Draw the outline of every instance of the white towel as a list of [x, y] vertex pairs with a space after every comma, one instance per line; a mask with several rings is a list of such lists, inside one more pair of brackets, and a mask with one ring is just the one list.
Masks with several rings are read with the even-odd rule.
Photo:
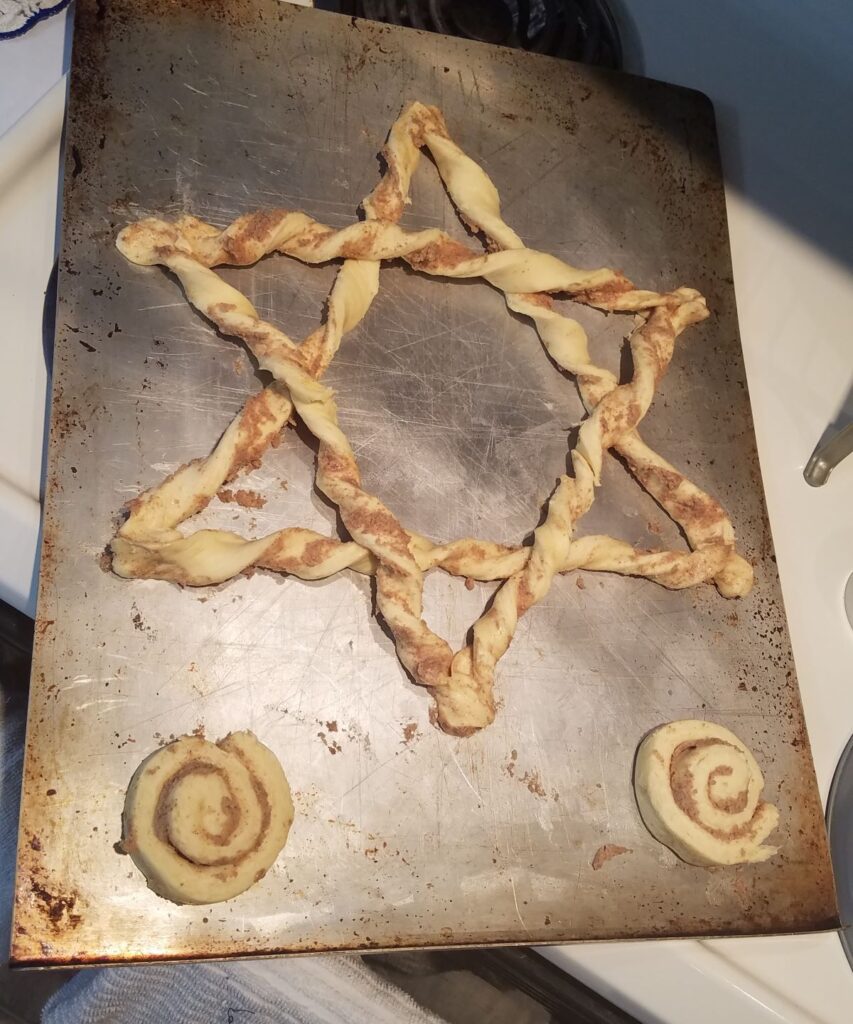
[[50, 999], [43, 1012], [42, 1024], [363, 1024], [441, 1024], [440, 1018], [419, 1008], [407, 994], [376, 977], [357, 956], [325, 955], [253, 963], [137, 966], [83, 971]]
[[5, 953], [8, 948], [11, 921], [18, 821], [22, 775], [23, 748], [25, 727], [25, 714], [22, 706], [16, 706], [0, 692], [0, 942]]

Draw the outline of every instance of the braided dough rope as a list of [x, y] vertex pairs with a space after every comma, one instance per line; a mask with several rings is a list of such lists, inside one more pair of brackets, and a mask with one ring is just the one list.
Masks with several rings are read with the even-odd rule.
[[663, 725], [647, 736], [638, 748], [634, 776], [635, 794], [643, 821], [654, 836], [686, 862], [701, 865], [726, 865], [762, 862], [775, 854], [779, 848], [762, 844], [779, 822], [777, 807], [759, 800], [765, 781], [757, 762], [747, 747], [727, 728], [701, 720], [684, 720]]
[[153, 753], [140, 764], [128, 786], [123, 815], [123, 845], [156, 893], [177, 903], [207, 904], [227, 900], [246, 890], [264, 875], [284, 847], [293, 818], [293, 807], [286, 777], [275, 755], [249, 731], [231, 734], [215, 744], [196, 736], [184, 736]]
[[[733, 554], [733, 530], [721, 508], [633, 435], [669, 362], [677, 333], [707, 315], [701, 295], [686, 288], [665, 295], [638, 291], [620, 274], [607, 268], [584, 272], [546, 254], [527, 249], [500, 219], [497, 191], [486, 175], [449, 140], [439, 111], [416, 103], [408, 106], [393, 127], [384, 153], [389, 169], [363, 207], [369, 220], [335, 231], [298, 212], [272, 211], [243, 216], [223, 231], [187, 216], [172, 225], [151, 218], [123, 230], [118, 247], [134, 263], [167, 265], [179, 277], [190, 302], [224, 331], [240, 338], [286, 390], [299, 413], [320, 442], [317, 484], [337, 505], [354, 542], [340, 543], [303, 530], [285, 530], [253, 542], [224, 531], [202, 531], [185, 539], [174, 529], [184, 512], [207, 502], [234, 463], [235, 436], [257, 428], [250, 401], [209, 458], [197, 464], [210, 471], [201, 500], [187, 467], [141, 499], [113, 542], [114, 567], [121, 576], [152, 576], [198, 585], [223, 579], [253, 564], [318, 579], [347, 566], [377, 575], [377, 604], [395, 636], [399, 657], [417, 681], [433, 688], [441, 726], [465, 735], [493, 720], [493, 668], [510, 643], [518, 616], [545, 594], [555, 573], [579, 566], [645, 575], [671, 587], [687, 586], [713, 576], [727, 597], [746, 593], [751, 585], [751, 569], [736, 555], [735, 570], [724, 575]], [[421, 272], [460, 278], [481, 276], [504, 292], [510, 307], [532, 317], [549, 352], [561, 366], [577, 374], [592, 414], [583, 424], [578, 448], [572, 455], [575, 478], [561, 477], [531, 548], [513, 549], [468, 539], [439, 547], [405, 530], [381, 502], [361, 489], [357, 464], [337, 422], [332, 394], [313, 378], [324, 368], [311, 346], [299, 346], [260, 319], [243, 295], [224, 283], [209, 267], [222, 263], [247, 265], [276, 249], [312, 264], [344, 256], [344, 269], [400, 256]], [[590, 506], [606, 448], [627, 441], [629, 462], [640, 480], [684, 528], [695, 552], [639, 552], [611, 538], [591, 537], [571, 542], [572, 525]], [[477, 579], [507, 579], [489, 610], [474, 627], [474, 645], [452, 657], [448, 646], [421, 619], [423, 571], [436, 565]], [[397, 225], [422, 145], [431, 149], [448, 190], [467, 221], [485, 229], [504, 250], [478, 255], [437, 229], [405, 233]], [[581, 327], [553, 311], [549, 296], [532, 290], [564, 291], [601, 308], [642, 311], [647, 317], [630, 340], [636, 369], [631, 383], [618, 387], [613, 377], [590, 363]], [[177, 492], [170, 517], [158, 519], [152, 512], [167, 489]], [[280, 426], [275, 416], [253, 450], [269, 443]], [[357, 305], [362, 316], [375, 291]]]

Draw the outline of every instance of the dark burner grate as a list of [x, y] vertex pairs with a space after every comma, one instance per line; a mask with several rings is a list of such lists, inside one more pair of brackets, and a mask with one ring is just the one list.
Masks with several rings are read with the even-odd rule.
[[316, 6], [387, 23], [400, 25], [579, 61], [588, 64], [617, 69], [622, 65], [622, 54], [618, 28], [605, 0], [324, 0], [319, 0]]

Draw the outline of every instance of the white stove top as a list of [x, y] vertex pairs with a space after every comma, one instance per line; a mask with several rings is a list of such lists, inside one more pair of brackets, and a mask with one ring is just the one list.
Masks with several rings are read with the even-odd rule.
[[[629, 69], [704, 90], [716, 103], [723, 153], [738, 308], [762, 471], [800, 683], [822, 796], [826, 798], [834, 767], [853, 726], [853, 633], [843, 613], [843, 588], [853, 569], [853, 457], [838, 468], [826, 486], [815, 490], [804, 483], [801, 470], [822, 433], [853, 393], [853, 276], [833, 256], [851, 230], [853, 143], [840, 137], [838, 113], [853, 106], [853, 21], [843, 0], [823, 0], [807, 5], [769, 0], [707, 4], [644, 0], [630, 16], [620, 10]], [[54, 260], [59, 140], [65, 97], [66, 14], [39, 24], [23, 38], [0, 43], [0, 275], [6, 344], [0, 346], [0, 533], [0, 598], [32, 614], [47, 379], [42, 344], [43, 296]], [[682, 940], [550, 947], [542, 952], [646, 1022], [717, 1024], [722, 1017], [743, 1024], [847, 1024], [853, 1011], [853, 978], [835, 934], [770, 939]], [[804, 233], [822, 240], [822, 248], [804, 238]]]

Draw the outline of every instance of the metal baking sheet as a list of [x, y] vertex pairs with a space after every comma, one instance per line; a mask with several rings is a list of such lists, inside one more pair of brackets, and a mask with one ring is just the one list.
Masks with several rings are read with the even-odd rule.
[[[833, 927], [836, 911], [824, 831], [765, 514], [738, 333], [712, 109], [697, 93], [548, 59], [291, 8], [271, 1], [220, 4], [80, 1], [71, 101], [42, 571], [20, 837], [12, 958], [17, 964], [46, 965], [416, 946], [783, 932]], [[408, 682], [373, 611], [370, 581], [348, 573], [316, 585], [262, 573], [204, 591], [111, 576], [102, 556], [124, 503], [188, 459], [205, 453], [258, 382], [247, 355], [194, 314], [167, 273], [128, 265], [112, 245], [118, 228], [141, 215], [191, 212], [220, 225], [259, 205], [301, 208], [331, 225], [347, 225], [381, 169], [375, 156], [404, 100], [439, 103], [456, 138], [497, 182], [506, 217], [529, 243], [582, 265], [612, 264], [649, 287], [696, 286], [706, 295], [714, 318], [684, 335], [642, 433], [726, 505], [757, 572], [756, 590], [742, 602], [727, 602], [710, 586], [675, 594], [644, 581], [591, 574], [565, 576], [523, 621], [499, 672], [497, 721], [471, 739], [454, 739], [430, 726], [428, 695]], [[582, 413], [573, 382], [550, 366], [530, 326], [508, 315], [500, 295], [481, 282], [448, 283], [388, 265], [370, 315], [346, 340], [328, 375], [368, 483], [412, 528], [439, 539], [472, 534], [516, 543], [529, 532], [566, 458], [568, 436]], [[280, 756], [295, 792], [296, 820], [285, 852], [262, 882], [235, 900], [211, 907], [176, 907], [151, 893], [129, 859], [115, 852], [125, 787], [138, 762], [167, 738], [202, 727], [211, 738], [249, 727]], [[732, 728], [752, 748], [766, 773], [766, 796], [781, 809], [780, 855], [763, 865], [711, 871], [682, 864], [644, 830], [631, 793], [632, 759], [643, 734], [668, 719], [707, 716]], [[314, 450], [297, 430], [240, 485], [267, 496], [261, 510], [214, 502], [199, 520], [256, 534], [290, 523], [335, 533], [335, 514], [312, 488]], [[263, 315], [299, 338], [316, 325], [335, 267], [309, 268], [279, 256], [224, 276], [240, 285]], [[583, 532], [608, 532], [643, 546], [680, 545], [679, 534], [613, 458]], [[427, 583], [427, 618], [457, 645], [491, 591], [434, 573]], [[439, 226], [464, 237], [428, 160], [418, 170], [406, 226]], [[599, 361], [619, 369], [628, 320], [579, 308]], [[608, 842], [631, 850], [593, 871], [594, 852]]]

